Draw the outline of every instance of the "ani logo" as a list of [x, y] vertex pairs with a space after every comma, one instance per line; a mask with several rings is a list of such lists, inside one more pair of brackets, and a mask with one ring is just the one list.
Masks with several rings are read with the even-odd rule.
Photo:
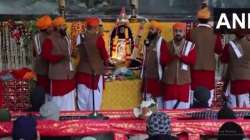
[[224, 8], [215, 8], [214, 11], [214, 24], [215, 22], [214, 30], [215, 32], [224, 33], [233, 33], [235, 30], [240, 31], [247, 33], [250, 33], [250, 9], [242, 9]]

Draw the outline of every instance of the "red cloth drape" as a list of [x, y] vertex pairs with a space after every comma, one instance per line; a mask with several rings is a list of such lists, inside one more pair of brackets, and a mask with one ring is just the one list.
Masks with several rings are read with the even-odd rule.
[[3, 85], [2, 81], [0, 81], [0, 109], [2, 107], [4, 102], [3, 97], [4, 88]]

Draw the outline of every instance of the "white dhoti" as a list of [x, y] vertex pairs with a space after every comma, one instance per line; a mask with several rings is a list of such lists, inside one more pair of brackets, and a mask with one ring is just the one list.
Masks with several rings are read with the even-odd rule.
[[[93, 95], [93, 90], [87, 87], [86, 85], [82, 84], [78, 84], [78, 106], [80, 110], [87, 111], [92, 111], [93, 109], [93, 100], [92, 93]], [[102, 101], [103, 85], [103, 76], [100, 76], [98, 83], [98, 87], [95, 91], [94, 89], [95, 106], [95, 110], [100, 110]]]
[[244, 94], [237, 95], [229, 94], [228, 97], [228, 105], [233, 108], [239, 107], [240, 108], [250, 108], [249, 93], [242, 93]]
[[189, 87], [189, 92], [188, 96], [189, 94], [188, 100], [187, 102], [181, 101], [180, 100], [178, 104], [177, 105], [178, 100], [177, 99], [169, 100], [164, 101], [164, 109], [189, 109], [190, 107], [190, 103], [191, 99], [190, 101], [191, 97], [191, 87]]
[[51, 101], [52, 99], [52, 95], [51, 97], [50, 93], [45, 93], [45, 103]]
[[[156, 97], [155, 99], [157, 104], [157, 108], [160, 110], [163, 109], [163, 97]], [[151, 100], [153, 98], [151, 93], [146, 93], [146, 101]]]
[[75, 89], [71, 91], [63, 96], [52, 96], [48, 98], [51, 98], [51, 101], [55, 102], [57, 104], [60, 109], [60, 111], [75, 111], [76, 108], [75, 107], [76, 91]]
[[227, 86], [225, 93], [224, 93], [227, 98], [228, 96], [227, 104], [229, 107], [234, 108], [250, 108], [250, 98], [249, 93], [245, 93], [237, 95], [232, 94], [231, 91], [231, 84], [230, 82]]

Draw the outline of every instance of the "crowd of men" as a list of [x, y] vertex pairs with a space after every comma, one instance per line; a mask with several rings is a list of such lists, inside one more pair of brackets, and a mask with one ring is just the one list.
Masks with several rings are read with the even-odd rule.
[[[216, 53], [222, 62], [228, 65], [227, 71], [223, 79], [229, 81], [227, 85], [230, 92], [228, 98], [232, 107], [250, 107], [249, 99], [250, 83], [250, 49], [248, 49], [250, 42], [241, 32], [235, 32], [236, 38], [224, 46], [222, 44], [221, 35], [215, 34], [211, 25], [209, 24], [210, 14], [208, 7], [202, 7], [197, 13], [198, 25], [192, 29], [190, 33], [186, 32], [186, 23], [182, 22], [178, 22], [173, 25], [173, 39], [168, 42], [164, 40], [161, 34], [163, 29], [160, 22], [153, 20], [150, 23], [149, 31], [144, 44], [144, 57], [141, 74], [143, 80], [142, 89], [143, 96], [145, 100], [152, 98], [156, 100], [159, 109], [188, 109], [197, 99], [193, 98], [193, 91], [201, 87], [210, 91], [209, 99], [205, 106], [210, 107], [214, 96], [215, 88], [215, 70], [216, 66], [215, 57]], [[95, 17], [90, 17], [85, 20], [85, 30], [77, 38], [77, 49], [71, 47], [71, 42], [66, 30], [66, 20], [62, 17], [57, 17], [53, 20], [48, 16], [43, 16], [37, 20], [36, 26], [40, 30], [34, 37], [34, 47], [36, 59], [35, 69], [38, 80], [37, 85], [43, 87], [46, 91], [46, 101], [54, 101], [60, 108], [60, 110], [65, 110], [70, 111], [78, 109], [83, 110], [89, 110], [93, 109], [92, 93], [95, 97], [94, 105], [98, 111], [100, 109], [102, 97], [104, 79], [103, 78], [105, 65], [112, 62], [105, 47], [105, 42], [102, 35], [99, 30], [100, 28], [100, 19]], [[79, 65], [75, 67], [72, 59], [78, 52], [80, 56]]]
[[[91, 95], [93, 91], [95, 98], [95, 106], [98, 111], [100, 109], [103, 87], [104, 63], [109, 63], [109, 56], [105, 48], [105, 43], [100, 33], [98, 32], [100, 20], [98, 18], [92, 17], [86, 19], [86, 30], [83, 37], [81, 39], [81, 43], [78, 45], [79, 51], [74, 48], [71, 47], [71, 41], [66, 31], [66, 20], [62, 17], [57, 17], [53, 20], [48, 16], [43, 16], [37, 20], [36, 26], [41, 30], [34, 36], [34, 47], [36, 59], [35, 69], [38, 81], [36, 85], [44, 88], [46, 92], [46, 101], [54, 101], [60, 108], [60, 110], [68, 111], [72, 111], [76, 110], [76, 105], [81, 110], [91, 110], [93, 106]], [[73, 63], [73, 56], [76, 56], [78, 52], [80, 52], [80, 60], [77, 68]]]
[[[143, 70], [143, 90], [146, 99], [155, 98], [159, 108], [170, 109], [189, 109], [194, 103], [206, 108], [211, 107], [212, 101], [214, 97], [215, 87], [216, 55], [219, 56], [219, 60], [224, 64], [224, 73], [222, 76], [222, 80], [226, 83], [224, 88], [227, 89], [227, 93], [224, 99], [232, 107], [238, 107], [242, 108], [246, 107], [250, 107], [249, 101], [250, 81], [250, 76], [249, 66], [250, 62], [248, 48], [250, 45], [250, 40], [241, 32], [237, 29], [234, 33], [236, 37], [223, 47], [222, 36], [223, 35], [217, 34], [213, 31], [213, 27], [209, 24], [210, 14], [208, 7], [204, 6], [197, 13], [198, 24], [188, 33], [186, 33], [186, 24], [179, 22], [173, 25], [173, 39], [169, 42], [165, 41], [161, 35], [162, 25], [156, 21], [152, 21], [151, 24], [147, 39], [145, 42]], [[201, 95], [195, 95], [199, 98], [194, 98], [193, 94], [195, 90], [199, 90]], [[210, 98], [204, 103], [199, 103], [199, 101], [208, 97]], [[207, 91], [209, 91], [209, 96], [206, 95]]]

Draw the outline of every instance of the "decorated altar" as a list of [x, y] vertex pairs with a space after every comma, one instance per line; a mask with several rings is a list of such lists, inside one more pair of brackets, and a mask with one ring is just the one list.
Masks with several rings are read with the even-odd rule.
[[[4, 88], [2, 91], [3, 93], [0, 98], [6, 100], [3, 106], [11, 109], [12, 110], [26, 110], [30, 107], [29, 100], [30, 88], [30, 80], [35, 83], [35, 78], [31, 79], [16, 78], [12, 74], [12, 72], [28, 68], [32, 71], [33, 67], [33, 62], [32, 37], [37, 31], [34, 27], [34, 19], [26, 20], [10, 20], [4, 20], [0, 22], [0, 57], [1, 55], [0, 64], [0, 80]], [[105, 88], [102, 105], [102, 109], [130, 109], [138, 105], [141, 99], [141, 91], [140, 70], [140, 66], [129, 68], [128, 66], [130, 59], [142, 59], [142, 51], [143, 41], [146, 36], [148, 23], [143, 19], [129, 21], [127, 25], [132, 32], [135, 47], [134, 48], [134, 52], [131, 50], [129, 58], [125, 55], [124, 56], [126, 61], [121, 63], [118, 60], [118, 64], [114, 67], [109, 67], [107, 68]], [[76, 39], [78, 34], [83, 31], [84, 25], [84, 21], [79, 20], [77, 21], [67, 21], [67, 30], [71, 37], [72, 47], [76, 47]], [[110, 53], [111, 48], [115, 46], [110, 46], [112, 32], [117, 26], [116, 20], [111, 21], [103, 19], [103, 35], [105, 42], [106, 49]], [[168, 40], [172, 39], [171, 27], [173, 23], [169, 22], [163, 22], [165, 28], [162, 34]], [[13, 105], [18, 105], [18, 107], [14, 107]], [[123, 73], [124, 70], [128, 72]], [[6, 102], [9, 102], [7, 106]]]
[[[184, 21], [188, 24], [187, 33], [192, 28], [194, 19], [193, 15], [199, 3], [195, 2], [179, 1], [181, 5], [172, 0], [163, 0], [164, 5], [159, 5], [153, 0], [147, 0], [143, 7], [138, 9], [139, 1], [135, 0], [131, 0], [129, 3], [121, 0], [119, 5], [112, 5], [120, 0], [60, 0], [56, 1], [24, 0], [19, 0], [11, 3], [15, 7], [16, 2], [23, 5], [17, 10], [11, 9], [12, 13], [8, 13], [0, 18], [0, 108], [8, 108], [11, 114], [11, 121], [0, 122], [0, 138], [11, 135], [14, 120], [18, 117], [24, 115], [31, 115], [37, 119], [37, 129], [41, 136], [69, 136], [73, 137], [93, 135], [107, 133], [112, 133], [115, 140], [127, 140], [129, 136], [138, 135], [145, 135], [146, 131], [146, 123], [143, 117], [144, 109], [140, 104], [142, 99], [141, 86], [142, 80], [140, 76], [141, 66], [143, 59], [143, 51], [144, 41], [148, 32], [148, 24], [150, 19], [155, 19], [160, 21], [163, 28], [161, 33], [164, 39], [169, 41], [173, 38], [172, 25], [177, 21]], [[105, 86], [102, 98], [101, 113], [110, 119], [101, 120], [90, 120], [85, 117], [92, 112], [80, 112], [77, 110], [74, 112], [60, 112], [60, 121], [42, 120], [39, 113], [35, 112], [27, 112], [31, 106], [30, 101], [31, 91], [36, 80], [36, 75], [33, 71], [33, 58], [32, 40], [34, 35], [37, 31], [34, 27], [34, 22], [40, 15], [47, 12], [53, 17], [63, 15], [67, 20], [67, 32], [71, 38], [71, 48], [77, 48], [77, 37], [80, 33], [85, 31], [85, 19], [91, 15], [98, 16], [101, 22], [99, 26], [105, 42], [105, 47], [114, 63], [110, 64], [105, 67]], [[222, 106], [223, 102], [222, 96], [223, 94], [223, 83], [217, 80], [216, 84], [215, 97], [213, 101], [213, 105], [211, 109], [168, 110], [160, 110], [170, 116], [173, 135], [182, 138], [190, 140], [199, 140], [205, 136], [216, 136], [219, 128], [225, 121], [235, 121], [242, 127], [246, 135], [250, 135], [249, 121], [244, 119], [244, 117], [249, 117], [250, 112], [246, 109], [235, 109], [238, 119], [232, 120], [217, 120], [217, 116], [218, 108]], [[27, 15], [33, 12], [27, 5], [34, 4], [38, 10], [43, 3], [48, 4], [43, 7], [48, 8], [44, 11], [31, 15]], [[148, 11], [155, 2], [157, 6], [164, 6], [163, 10], [154, 8], [157, 12]], [[137, 116], [133, 107], [138, 107], [142, 113]], [[25, 11], [26, 7], [26, 15], [19, 17], [19, 11]], [[165, 10], [173, 10], [177, 13], [177, 15], [172, 12], [167, 13]], [[133, 60], [139, 62], [134, 65], [130, 65]], [[138, 15], [136, 10], [143, 10]], [[5, 2], [0, 2], [0, 6]], [[221, 75], [218, 70], [217, 75]], [[17, 15], [17, 19], [14, 15]]]

